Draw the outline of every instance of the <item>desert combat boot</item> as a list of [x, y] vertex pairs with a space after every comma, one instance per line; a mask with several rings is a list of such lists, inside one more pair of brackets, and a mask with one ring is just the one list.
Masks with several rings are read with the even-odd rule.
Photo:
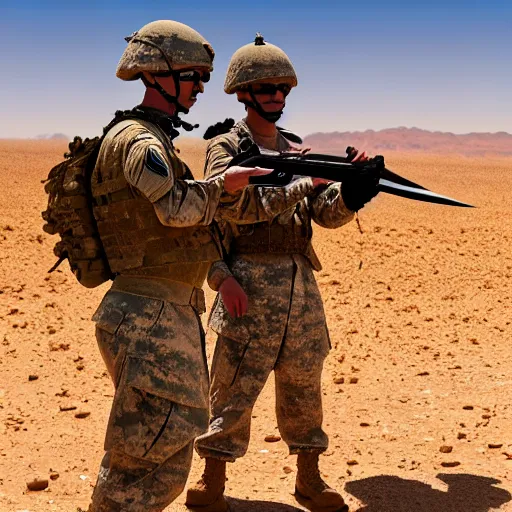
[[199, 512], [227, 512], [229, 507], [224, 497], [224, 493], [226, 478], [226, 462], [215, 458], [205, 458], [205, 468], [201, 480], [198, 481], [195, 486], [188, 488], [185, 505], [191, 510]]
[[312, 512], [349, 512], [349, 508], [345, 503], [341, 495], [335, 490], [329, 487], [321, 477], [318, 464], [319, 452], [302, 452], [298, 454], [297, 463], [297, 472], [295, 492], [295, 497], [298, 502]]

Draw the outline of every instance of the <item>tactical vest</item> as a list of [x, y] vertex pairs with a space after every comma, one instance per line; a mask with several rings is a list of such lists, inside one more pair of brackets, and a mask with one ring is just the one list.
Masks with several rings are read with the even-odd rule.
[[[296, 205], [294, 214], [289, 223], [283, 224], [278, 223], [279, 216], [271, 222], [266, 222], [249, 225], [239, 225], [235, 227], [236, 235], [231, 246], [231, 251], [235, 254], [265, 253], [290, 254], [304, 254], [309, 258], [312, 251], [311, 241], [312, 237], [312, 230], [311, 221], [306, 202], [304, 200]], [[255, 142], [245, 122], [236, 123], [232, 130], [237, 135], [239, 152], [247, 150], [249, 146]], [[286, 151], [290, 146], [286, 135], [287, 131], [279, 129], [278, 137], [283, 137], [280, 142], [278, 151]]]
[[[150, 276], [164, 278], [169, 277], [170, 268], [176, 264], [207, 262], [212, 262], [221, 258], [219, 247], [212, 226], [201, 226], [185, 228], [175, 228], [163, 225], [158, 218], [152, 203], [125, 180], [122, 162], [115, 162], [119, 165], [109, 166], [105, 173], [97, 167], [94, 172], [92, 182], [93, 210], [100, 236], [111, 270], [117, 274]], [[172, 140], [151, 123], [152, 133], [160, 140], [169, 153], [173, 151]], [[192, 180], [193, 176], [188, 167], [180, 159], [180, 168], [176, 173], [176, 178]], [[122, 131], [126, 123], [139, 121], [126, 121], [115, 126], [109, 138], [108, 134], [103, 144], [112, 144], [114, 152], [116, 149], [112, 141], [113, 135]], [[181, 276], [180, 280], [187, 281], [186, 276]]]
[[264, 253], [287, 254], [302, 254], [307, 255], [311, 246], [311, 236], [302, 230], [297, 226], [283, 225], [275, 223], [260, 223], [250, 226], [239, 226], [238, 235], [233, 240], [231, 246], [231, 251], [236, 254], [255, 254]]

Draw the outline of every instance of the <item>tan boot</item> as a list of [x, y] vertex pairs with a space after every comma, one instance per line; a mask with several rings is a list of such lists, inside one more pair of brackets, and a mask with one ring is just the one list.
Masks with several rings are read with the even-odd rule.
[[302, 452], [298, 454], [297, 463], [297, 472], [295, 492], [295, 497], [298, 502], [312, 512], [350, 512], [342, 497], [338, 492], [328, 486], [321, 477], [318, 465], [319, 452]]
[[224, 493], [226, 478], [226, 462], [213, 458], [206, 458], [204, 472], [201, 479], [197, 482], [195, 486], [189, 488], [187, 492], [186, 502], [185, 504], [189, 509], [200, 512], [225, 512], [229, 510], [228, 505], [224, 498]]

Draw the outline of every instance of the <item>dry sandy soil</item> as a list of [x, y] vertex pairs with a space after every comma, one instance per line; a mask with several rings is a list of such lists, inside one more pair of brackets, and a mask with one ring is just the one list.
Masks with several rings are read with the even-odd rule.
[[[354, 222], [335, 232], [316, 228], [314, 240], [325, 269], [318, 274], [333, 344], [324, 372], [325, 427], [332, 442], [321, 463], [324, 477], [345, 494], [354, 512], [482, 512], [512, 509], [512, 405], [511, 288], [512, 278], [510, 192], [512, 188], [512, 160], [388, 154], [388, 167], [434, 190], [477, 205], [478, 209], [462, 209], [424, 204], [382, 195], [361, 213], [362, 235]], [[55, 260], [51, 250], [57, 238], [44, 234], [40, 214], [46, 200], [40, 181], [61, 158], [66, 145], [61, 142], [0, 141], [0, 476], [0, 512], [74, 511], [77, 506], [87, 507], [102, 452], [103, 435], [113, 391], [95, 342], [91, 316], [108, 285], [90, 291], [79, 286], [65, 263], [54, 274], [46, 274]], [[276, 434], [272, 378], [254, 409], [251, 445], [247, 456], [229, 467], [227, 491], [233, 511], [300, 511], [293, 498], [294, 457], [289, 457], [284, 442], [265, 443], [265, 435]], [[195, 169], [201, 168], [203, 143], [184, 141], [182, 153]], [[26, 481], [53, 476], [45, 491], [28, 492]], [[189, 480], [196, 481], [202, 468], [197, 459]], [[168, 510], [184, 510], [182, 496]], [[77, 412], [91, 413], [85, 418], [74, 417]], [[452, 447], [451, 453], [441, 453], [441, 447]], [[214, 340], [209, 335], [209, 354]]]

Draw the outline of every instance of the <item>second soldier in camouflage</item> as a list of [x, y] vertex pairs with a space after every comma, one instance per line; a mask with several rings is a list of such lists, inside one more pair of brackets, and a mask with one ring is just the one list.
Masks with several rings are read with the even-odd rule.
[[[341, 512], [348, 510], [341, 495], [322, 481], [318, 466], [318, 457], [328, 447], [328, 438], [322, 427], [322, 406], [321, 377], [324, 360], [329, 351], [330, 345], [322, 301], [313, 273], [322, 268], [311, 243], [312, 221], [326, 228], [338, 228], [353, 219], [354, 212], [346, 207], [341, 185], [316, 180], [314, 192], [270, 221], [258, 219], [252, 224], [227, 221], [222, 223], [225, 240], [229, 247], [228, 267], [249, 297], [248, 315], [236, 318], [230, 316], [222, 296], [218, 295], [211, 313], [209, 325], [218, 335], [211, 371], [209, 431], [196, 440], [196, 450], [206, 461], [203, 478], [187, 492], [187, 507], [204, 512], [222, 512], [229, 509], [223, 495], [226, 477], [226, 462], [233, 462], [246, 453], [249, 440], [252, 409], [271, 372], [275, 372], [277, 417], [279, 430], [291, 453], [299, 455], [295, 497], [312, 511]], [[205, 175], [211, 180], [223, 175], [232, 158], [252, 144], [279, 152], [299, 150], [289, 139], [298, 139], [275, 125], [283, 110], [286, 96], [297, 83], [295, 71], [287, 55], [279, 48], [266, 42], [259, 35], [254, 42], [239, 49], [231, 58], [224, 89], [229, 94], [236, 93], [239, 101], [245, 104], [248, 115], [228, 132], [212, 139], [207, 149]], [[222, 274], [221, 267], [214, 263], [209, 273], [209, 285], [217, 290]]]

